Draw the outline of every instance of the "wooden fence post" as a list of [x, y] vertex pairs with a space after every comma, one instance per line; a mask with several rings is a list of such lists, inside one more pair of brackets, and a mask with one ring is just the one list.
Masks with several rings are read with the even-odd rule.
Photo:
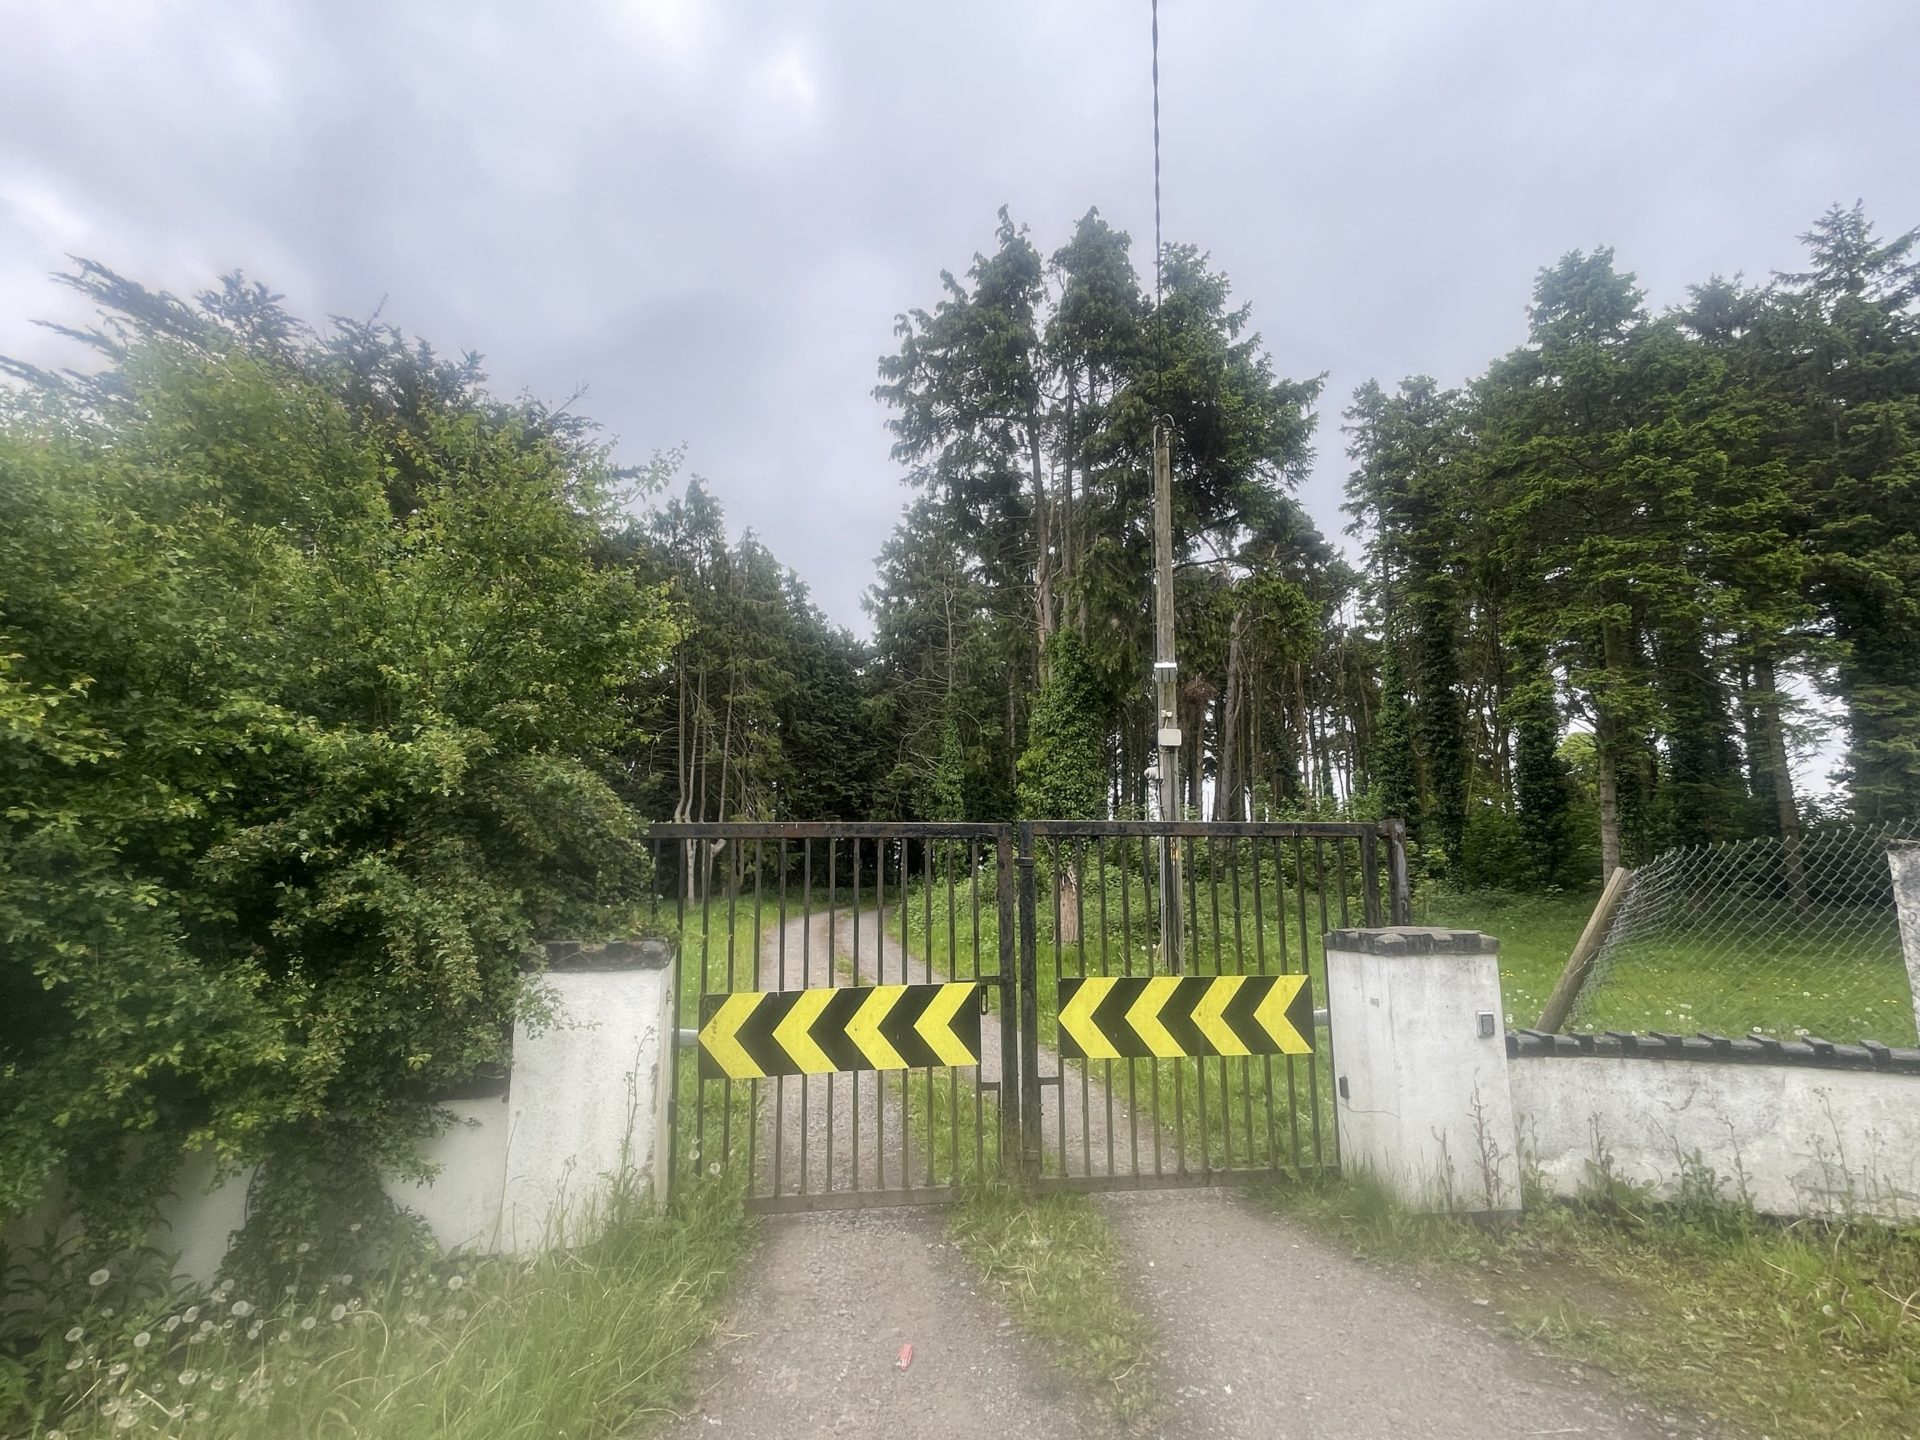
[[1580, 992], [1590, 977], [1594, 962], [1618, 906], [1628, 891], [1633, 871], [1617, 866], [1610, 876], [1600, 898], [1564, 968], [1535, 1028], [1545, 1032], [1556, 1032], [1565, 1022]]

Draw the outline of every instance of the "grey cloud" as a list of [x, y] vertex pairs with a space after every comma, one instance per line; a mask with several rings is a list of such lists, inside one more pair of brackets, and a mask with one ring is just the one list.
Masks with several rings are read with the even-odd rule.
[[[444, 347], [484, 350], [499, 383], [556, 398], [589, 384], [587, 405], [634, 458], [683, 440], [739, 525], [757, 528], [838, 619], [857, 626], [870, 561], [904, 499], [870, 387], [896, 311], [936, 299], [939, 268], [963, 269], [1005, 202], [1050, 248], [1090, 203], [1133, 232], [1143, 268], [1151, 239], [1145, 3], [988, 4], [412, 3], [100, 6], [12, 0], [0, 65], [0, 348], [45, 358], [47, 338], [24, 324], [62, 304], [41, 279], [72, 247], [153, 282], [189, 288], [236, 264], [279, 286], [305, 314], [367, 313], [385, 296], [388, 317]], [[1612, 243], [1662, 304], [1714, 270], [1759, 273], [1796, 262], [1795, 236], [1828, 202], [1863, 197], [1885, 230], [1920, 222], [1920, 137], [1910, 92], [1920, 10], [1886, 3], [1382, 3], [1313, 7], [1169, 1], [1162, 12], [1168, 237], [1203, 243], [1232, 276], [1285, 371], [1329, 374], [1316, 467], [1303, 496], [1330, 534], [1341, 528], [1339, 407], [1361, 379], [1427, 371], [1455, 384], [1521, 337], [1531, 273], [1569, 247]]]

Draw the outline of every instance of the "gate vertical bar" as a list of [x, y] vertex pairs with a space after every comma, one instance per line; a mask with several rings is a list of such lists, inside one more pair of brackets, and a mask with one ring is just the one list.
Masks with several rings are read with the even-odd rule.
[[1015, 1175], [1022, 1173], [1025, 1128], [1024, 1095], [1027, 1074], [1020, 1065], [1018, 1013], [1024, 988], [1018, 981], [1016, 954], [1017, 934], [1013, 832], [1011, 825], [1001, 825], [995, 832], [996, 889], [998, 950], [997, 965], [1001, 1003], [1001, 1023], [999, 1116], [1001, 1161], [1004, 1172]]
[[1370, 830], [1360, 836], [1361, 883], [1364, 921], [1367, 928], [1378, 928], [1382, 923], [1382, 911], [1380, 891], [1378, 836]]
[[1030, 1182], [1039, 1179], [1043, 1152], [1042, 1115], [1038, 1062], [1036, 903], [1032, 825], [1024, 823], [1017, 826], [1017, 871], [1019, 926], [1019, 1054], [1023, 1177]]

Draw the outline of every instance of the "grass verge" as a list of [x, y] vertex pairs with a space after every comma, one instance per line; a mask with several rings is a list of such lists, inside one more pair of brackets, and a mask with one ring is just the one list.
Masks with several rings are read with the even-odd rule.
[[1275, 1209], [1313, 1224], [1367, 1258], [1409, 1264], [1478, 1302], [1510, 1333], [1603, 1369], [1652, 1400], [1697, 1412], [1740, 1434], [1904, 1440], [1920, 1432], [1920, 1229], [1893, 1230], [1871, 1224], [1774, 1223], [1714, 1196], [1675, 1206], [1653, 1206], [1631, 1191], [1614, 1190], [1590, 1203], [1538, 1202], [1514, 1225], [1488, 1229], [1460, 1218], [1411, 1214], [1364, 1180], [1275, 1187], [1262, 1193]]
[[904, 1074], [889, 1086], [904, 1103], [917, 1147], [929, 1156], [937, 1182], [955, 1184], [960, 1197], [950, 1213], [948, 1236], [1000, 1295], [1020, 1330], [1043, 1345], [1054, 1365], [1086, 1386], [1100, 1408], [1125, 1430], [1137, 1429], [1155, 1414], [1157, 1397], [1147, 1368], [1152, 1329], [1120, 1284], [1120, 1255], [1109, 1225], [1090, 1200], [1079, 1195], [1036, 1195], [1006, 1181], [996, 1145], [974, 1148], [974, 1088], [949, 1072], [926, 1080]]
[[949, 1236], [999, 1291], [1020, 1328], [1046, 1346], [1055, 1364], [1088, 1385], [1102, 1408], [1124, 1427], [1142, 1426], [1155, 1413], [1157, 1397], [1147, 1369], [1152, 1334], [1147, 1320], [1132, 1305], [1118, 1280], [1119, 1254], [1111, 1230], [1090, 1201], [1079, 1195], [1029, 1195], [1009, 1186], [995, 1185], [974, 1188], [956, 1208], [949, 1223]]
[[[95, 1303], [47, 1324], [19, 1421], [23, 1433], [51, 1440], [113, 1435], [225, 1437], [487, 1437], [604, 1436], [628, 1432], [647, 1418], [671, 1413], [684, 1397], [691, 1350], [709, 1331], [725, 1282], [748, 1240], [746, 1221], [734, 1187], [706, 1186], [662, 1212], [643, 1207], [612, 1217], [601, 1239], [583, 1248], [534, 1256], [451, 1259], [401, 1266], [369, 1283], [338, 1275], [270, 1304], [223, 1285], [206, 1294], [124, 1305]], [[114, 1278], [96, 1271], [100, 1296], [114, 1295]]]

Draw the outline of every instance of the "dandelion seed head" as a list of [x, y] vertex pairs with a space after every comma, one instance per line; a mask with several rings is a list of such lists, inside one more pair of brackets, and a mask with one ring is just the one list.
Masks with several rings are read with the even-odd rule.
[[69, 1343], [78, 1342], [84, 1337], [84, 1328], [76, 1324], [66, 1332], [65, 1338]]
[[101, 1267], [90, 1274], [88, 1283], [92, 1288], [97, 1288], [106, 1284], [111, 1278], [111, 1271], [105, 1267]]
[[143, 1331], [135, 1335], [132, 1342], [135, 1349], [144, 1349], [152, 1342], [151, 1332]]

